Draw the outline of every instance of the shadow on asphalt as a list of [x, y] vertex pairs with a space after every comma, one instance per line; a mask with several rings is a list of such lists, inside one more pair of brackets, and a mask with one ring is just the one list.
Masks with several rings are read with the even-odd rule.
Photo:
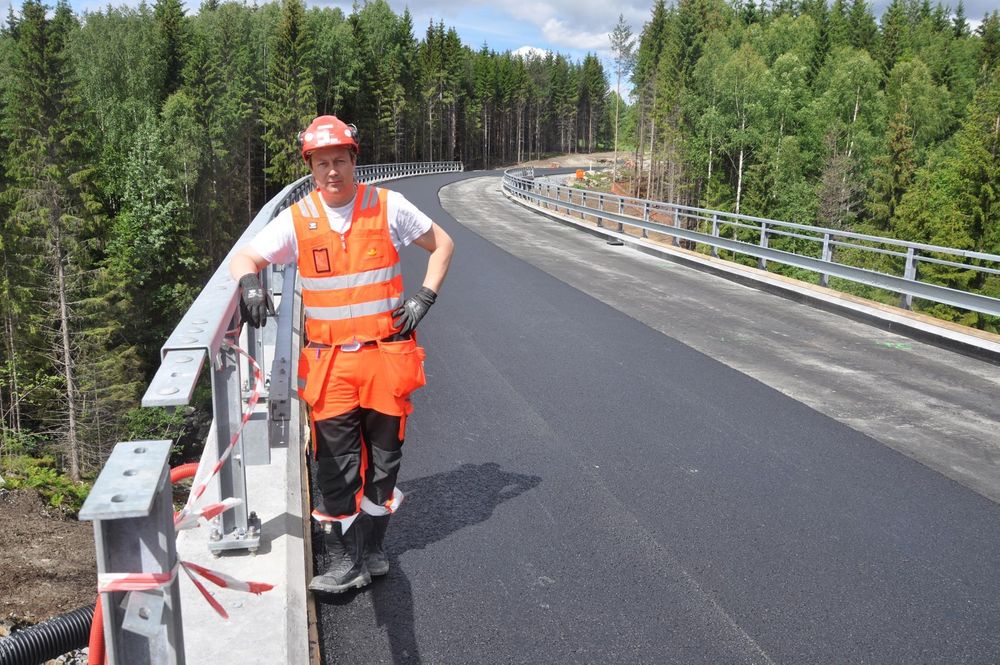
[[[445, 538], [463, 528], [486, 521], [500, 504], [536, 487], [541, 481], [541, 477], [503, 471], [498, 463], [464, 464], [453, 470], [400, 483], [399, 487], [406, 497], [398, 515], [394, 516], [386, 536], [385, 547], [391, 562], [390, 573], [359, 592], [332, 596], [315, 596], [319, 605], [344, 606], [356, 601], [357, 597], [367, 595], [375, 611], [377, 624], [387, 632], [394, 665], [422, 663], [414, 629], [413, 597], [410, 581], [399, 563], [399, 556], [410, 550], [421, 549]], [[320, 539], [313, 539], [315, 563], [326, 561]], [[321, 634], [321, 644], [327, 642]], [[322, 620], [319, 629], [323, 632]]]

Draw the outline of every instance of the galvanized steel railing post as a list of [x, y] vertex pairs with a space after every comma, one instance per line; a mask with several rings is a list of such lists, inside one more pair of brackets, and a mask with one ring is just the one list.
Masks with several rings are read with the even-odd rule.
[[[823, 237], [822, 254], [822, 260], [825, 262], [832, 262], [832, 253], [831, 236], [829, 233], [825, 233]], [[820, 285], [824, 287], [828, 287], [829, 279], [829, 273], [823, 272], [820, 276]]]
[[[79, 519], [94, 522], [97, 573], [169, 573], [175, 571], [177, 563], [176, 536], [173, 520], [172, 488], [169, 478], [170, 441], [136, 441], [117, 443], [79, 513]], [[101, 593], [107, 661], [111, 665], [184, 665], [185, 659], [178, 580], [176, 576], [161, 589], [153, 591]]]
[[[915, 257], [915, 248], [909, 247], [906, 255], [903, 278], [911, 281], [915, 281], [917, 271]], [[904, 293], [901, 297], [900, 306], [905, 309], [909, 310], [912, 306], [912, 295]]]
[[[711, 233], [712, 237], [719, 238], [719, 223], [717, 214], [713, 213], [712, 220], [712, 228]], [[718, 258], [718, 247], [714, 243], [711, 247], [711, 256], [717, 258]]]
[[[763, 248], [768, 248], [768, 237], [767, 224], [762, 222], [760, 229], [760, 237], [759, 246]], [[762, 256], [758, 260], [757, 269], [766, 270], [767, 262]]]
[[[220, 554], [222, 550], [245, 549], [255, 552], [259, 545], [260, 535], [260, 524], [248, 514], [244, 449], [243, 440], [240, 436], [231, 454], [218, 473], [220, 497], [232, 497], [242, 500], [239, 504], [215, 518], [208, 546], [214, 554]], [[216, 358], [212, 359], [212, 384], [215, 439], [215, 459], [219, 459], [241, 424], [243, 404], [240, 391], [240, 377], [238, 355], [232, 348], [224, 344]]]
[[[643, 222], [650, 222], [650, 205], [648, 201], [645, 201], [643, 205]], [[642, 238], [648, 238], [648, 229], [643, 227], [642, 232]]]
[[[674, 207], [673, 222], [673, 227], [676, 229], [680, 228], [679, 217], [679, 209], [676, 207]], [[671, 238], [672, 244], [674, 246], [679, 246], [679, 239], [677, 235], [673, 235]]]
[[292, 349], [293, 327], [295, 322], [294, 289], [296, 278], [296, 267], [288, 264], [282, 271], [282, 294], [277, 314], [274, 356], [271, 366], [269, 388], [269, 420], [268, 435], [269, 445], [273, 447], [289, 443], [288, 423], [291, 417], [291, 380], [292, 356], [297, 350]]

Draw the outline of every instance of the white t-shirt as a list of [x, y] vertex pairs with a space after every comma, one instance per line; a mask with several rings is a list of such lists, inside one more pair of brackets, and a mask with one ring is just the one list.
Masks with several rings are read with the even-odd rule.
[[[298, 249], [291, 207], [283, 210], [249, 242], [249, 246], [268, 262], [275, 264], [296, 263], [298, 256]], [[388, 193], [386, 202], [388, 223], [392, 241], [397, 251], [402, 247], [407, 246], [431, 229], [432, 220], [419, 210], [400, 193], [389, 190], [381, 190]], [[348, 204], [338, 207], [329, 207], [324, 200], [323, 205], [331, 230], [343, 234], [350, 230], [356, 195]]]

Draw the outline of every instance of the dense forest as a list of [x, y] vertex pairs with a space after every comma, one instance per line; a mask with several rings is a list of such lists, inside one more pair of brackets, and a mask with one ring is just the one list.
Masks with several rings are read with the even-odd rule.
[[[77, 499], [116, 441], [154, 435], [173, 438], [182, 416], [136, 408], [163, 342], [202, 284], [261, 205], [304, 171], [294, 137], [318, 113], [333, 113], [359, 125], [363, 163], [456, 159], [473, 168], [500, 166], [557, 152], [611, 150], [615, 135], [629, 161], [617, 170], [623, 186], [642, 196], [1000, 253], [1000, 137], [1000, 19], [995, 11], [972, 30], [963, 10], [921, 0], [895, 0], [878, 22], [865, 0], [782, 0], [771, 5], [705, 0], [656, 1], [640, 34], [609, 24], [612, 68], [592, 54], [578, 62], [557, 53], [517, 55], [465, 44], [443, 21], [415, 27], [408, 12], [396, 15], [384, 0], [365, 1], [351, 12], [305, 7], [301, 0], [255, 5], [206, 0], [196, 9], [171, 0], [76, 15], [64, 0], [54, 7], [30, 0], [10, 12], [0, 33], [0, 469], [8, 479], [50, 487], [54, 502]], [[942, 280], [1000, 295], [997, 283], [973, 283], [957, 270]]]
[[[1000, 18], [995, 10], [971, 30], [961, 2], [954, 8], [924, 0], [893, 0], [877, 22], [865, 0], [814, 0], [727, 4], [719, 0], [681, 0], [671, 7], [658, 0], [640, 36], [631, 80], [634, 103], [631, 131], [637, 152], [631, 185], [635, 193], [651, 198], [1000, 255]], [[1000, 278], [953, 267], [924, 265], [922, 279], [1000, 297]], [[997, 332], [997, 319], [923, 302], [921, 308], [935, 315]]]

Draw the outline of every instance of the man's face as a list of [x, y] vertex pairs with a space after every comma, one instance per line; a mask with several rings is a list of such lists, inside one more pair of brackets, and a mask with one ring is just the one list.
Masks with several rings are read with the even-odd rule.
[[350, 148], [341, 146], [331, 146], [317, 149], [311, 153], [310, 160], [311, 171], [315, 182], [327, 204], [333, 206], [343, 205], [349, 202], [354, 195], [354, 182], [355, 160], [354, 153]]

